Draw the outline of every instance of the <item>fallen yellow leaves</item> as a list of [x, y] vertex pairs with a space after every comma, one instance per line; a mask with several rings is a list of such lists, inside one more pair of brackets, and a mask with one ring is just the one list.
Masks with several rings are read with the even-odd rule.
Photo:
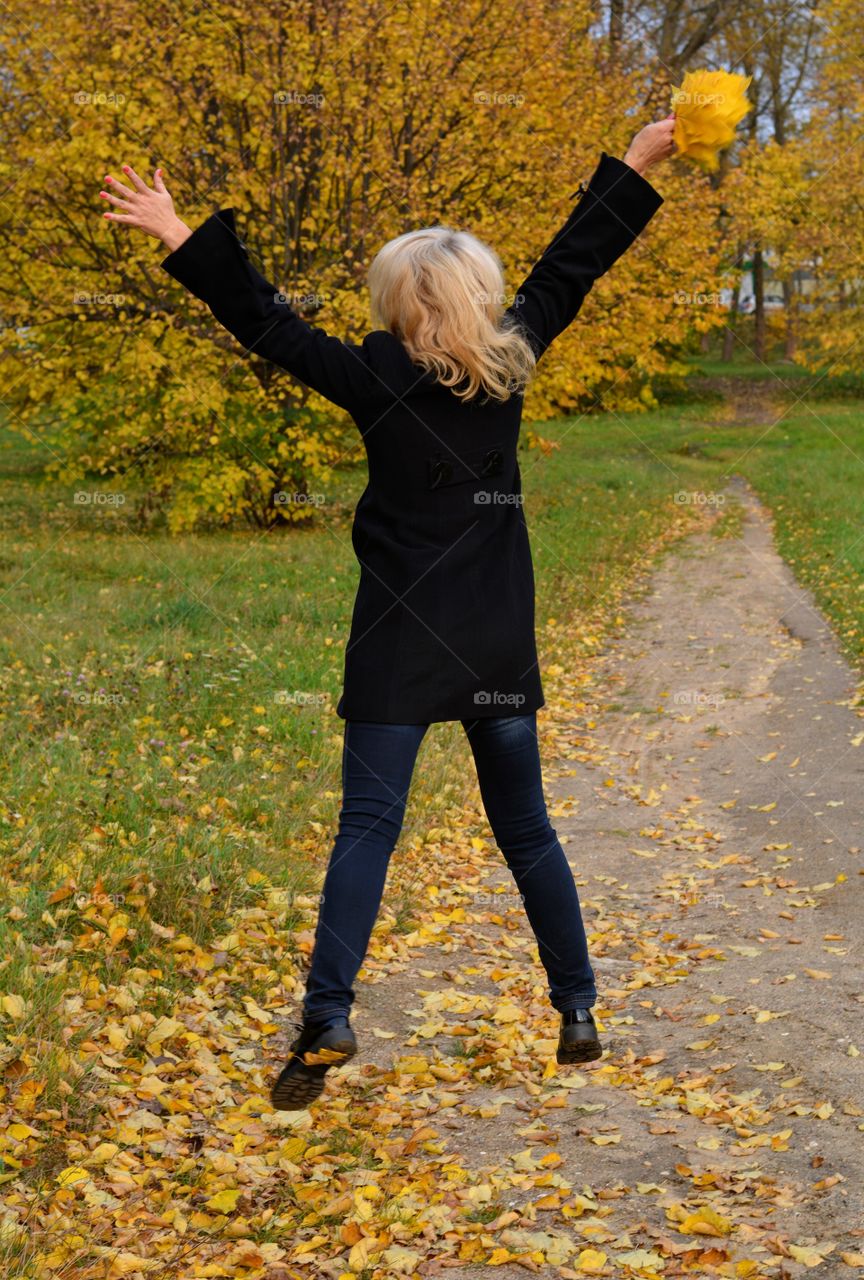
[[680, 1206], [673, 1207], [667, 1210], [667, 1215], [674, 1221], [678, 1221], [679, 1225], [678, 1229], [681, 1233], [722, 1237], [730, 1235], [734, 1229], [734, 1225], [729, 1219], [725, 1218], [708, 1205], [703, 1205], [694, 1212], [688, 1213]]
[[[367, 1055], [310, 1112], [273, 1114], [266, 1086], [284, 1051], [286, 1021], [296, 1010], [318, 897], [280, 890], [254, 869], [244, 874], [241, 907], [205, 942], [187, 921], [151, 921], [157, 947], [123, 970], [114, 986], [93, 974], [94, 949], [106, 947], [117, 913], [107, 906], [79, 967], [61, 973], [69, 1092], [41, 1100], [29, 1063], [12, 1059], [0, 1145], [8, 1214], [41, 1230], [41, 1271], [92, 1280], [160, 1271], [175, 1280], [363, 1280], [499, 1267], [537, 1274], [618, 1276], [715, 1275], [734, 1280], [765, 1280], [766, 1243], [786, 1212], [800, 1209], [796, 1161], [806, 1163], [805, 1190], [814, 1199], [838, 1194], [832, 1174], [813, 1184], [808, 1143], [818, 1136], [821, 1151], [841, 1123], [857, 1134], [851, 1100], [833, 1104], [815, 1094], [792, 1041], [754, 1035], [753, 1025], [791, 1016], [747, 1002], [770, 1002], [779, 970], [761, 962], [794, 941], [737, 911], [740, 899], [773, 908], [793, 889], [801, 903], [824, 903], [824, 883], [801, 889], [777, 873], [790, 860], [721, 852], [722, 836], [695, 821], [693, 793], [676, 809], [668, 789], [633, 786], [632, 760], [591, 761], [608, 803], [655, 807], [648, 826], [623, 822], [616, 847], [623, 857], [579, 878], [601, 980], [597, 1020], [613, 1046], [600, 1067], [577, 1071], [555, 1063], [556, 1031], [518, 897], [501, 877], [488, 895], [485, 878], [501, 859], [473, 813], [449, 806], [410, 848], [421, 854], [395, 892], [409, 890], [420, 919], [410, 932], [376, 930], [367, 968], [376, 1008], [359, 1025]], [[800, 1236], [766, 1251], [823, 1269], [829, 1251]], [[12, 1053], [31, 1009], [16, 992], [6, 992], [0, 1010]], [[571, 701], [566, 741], [574, 776], [580, 776], [594, 747], [582, 734], [574, 745]], [[39, 1198], [27, 1181], [51, 1145], [62, 1153]], [[207, 863], [192, 872], [197, 892], [218, 902], [221, 874]], [[123, 928], [143, 927], [149, 899], [146, 881], [137, 900], [130, 889]], [[323, 860], [329, 827], [310, 823], [309, 861]], [[52, 936], [79, 884], [73, 878], [56, 899]], [[284, 912], [298, 913], [291, 953], [283, 945]], [[93, 1090], [86, 1124], [65, 1118]], [[832, 1256], [854, 1269], [862, 1256], [848, 1249]], [[231, 812], [209, 795], [208, 817]], [[103, 1254], [102, 1229], [121, 1247]], [[800, 943], [813, 940], [799, 911]], [[779, 841], [763, 848], [779, 855], [792, 846]], [[173, 965], [190, 981], [172, 986]], [[686, 1149], [695, 1167], [673, 1162]], [[250, 732], [246, 755], [260, 749]], [[560, 799], [562, 818], [576, 807]]]

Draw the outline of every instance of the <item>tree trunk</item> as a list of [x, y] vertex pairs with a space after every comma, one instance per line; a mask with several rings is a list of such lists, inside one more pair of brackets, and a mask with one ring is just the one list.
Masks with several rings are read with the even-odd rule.
[[764, 361], [766, 356], [765, 276], [763, 254], [761, 248], [757, 247], [753, 254], [754, 315], [754, 353], [759, 360]]
[[784, 359], [790, 362], [794, 361], [797, 345], [797, 312], [798, 296], [794, 283], [791, 279], [786, 279], [783, 283], [785, 319]]
[[[738, 312], [740, 297], [741, 287], [740, 278], [734, 286], [732, 301], [729, 316], [724, 331], [722, 349], [722, 362], [731, 363], [734, 354], [736, 335], [734, 325]], [[739, 245], [737, 260], [741, 257], [741, 249]]]

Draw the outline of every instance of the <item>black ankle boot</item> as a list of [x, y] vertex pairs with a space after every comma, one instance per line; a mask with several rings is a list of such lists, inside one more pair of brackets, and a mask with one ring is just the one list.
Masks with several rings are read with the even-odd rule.
[[591, 1009], [581, 1008], [567, 1011], [561, 1014], [561, 1020], [557, 1058], [558, 1064], [571, 1064], [591, 1061], [602, 1057], [602, 1049]]
[[291, 1046], [289, 1059], [272, 1088], [271, 1103], [276, 1110], [294, 1110], [306, 1108], [320, 1095], [324, 1087], [324, 1078], [330, 1067], [342, 1065], [357, 1053], [357, 1043], [347, 1018], [341, 1015], [323, 1023], [297, 1022], [298, 1035]]

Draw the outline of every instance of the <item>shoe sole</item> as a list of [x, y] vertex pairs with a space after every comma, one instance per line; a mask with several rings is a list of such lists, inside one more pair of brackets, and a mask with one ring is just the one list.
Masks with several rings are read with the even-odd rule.
[[586, 1062], [596, 1060], [602, 1056], [603, 1050], [601, 1043], [597, 1040], [579, 1042], [563, 1049], [559, 1047], [557, 1054], [557, 1062], [563, 1065]]
[[289, 1074], [285, 1068], [273, 1087], [271, 1093], [271, 1105], [277, 1110], [293, 1110], [304, 1109], [317, 1099], [324, 1089], [326, 1072], [333, 1067], [341, 1066], [357, 1053], [356, 1041], [346, 1039], [324, 1046], [329, 1054], [341, 1055], [339, 1060], [320, 1064], [310, 1065], [302, 1064]]

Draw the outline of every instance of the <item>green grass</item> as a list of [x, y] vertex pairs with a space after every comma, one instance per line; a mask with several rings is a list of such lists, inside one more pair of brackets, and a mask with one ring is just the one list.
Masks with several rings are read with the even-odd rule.
[[[705, 394], [704, 380], [732, 379], [761, 384], [789, 394], [794, 398], [805, 396], [810, 401], [864, 399], [864, 371], [852, 370], [841, 372], [831, 363], [820, 366], [809, 357], [806, 364], [785, 357], [782, 343], [771, 341], [763, 360], [755, 356], [752, 319], [736, 321], [736, 339], [730, 360], [723, 360], [721, 348], [722, 338], [714, 338], [708, 352], [685, 356], [683, 362], [690, 372], [687, 384], [673, 383], [673, 396]], [[663, 399], [664, 381], [661, 385], [659, 399]]]

